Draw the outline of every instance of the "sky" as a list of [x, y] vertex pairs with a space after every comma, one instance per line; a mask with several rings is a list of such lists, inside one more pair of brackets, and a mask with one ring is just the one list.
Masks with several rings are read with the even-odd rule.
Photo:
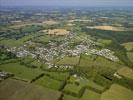
[[0, 0], [0, 6], [133, 6], [133, 0]]

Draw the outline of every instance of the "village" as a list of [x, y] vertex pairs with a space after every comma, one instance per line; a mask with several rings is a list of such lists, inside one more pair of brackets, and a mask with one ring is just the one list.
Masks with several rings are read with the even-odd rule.
[[[49, 63], [55, 59], [63, 59], [63, 57], [68, 56], [80, 56], [80, 54], [84, 54], [88, 55], [92, 54], [101, 56], [106, 58], [110, 60], [116, 62], [120, 60], [114, 55], [114, 52], [108, 49], [103, 49], [99, 50], [94, 48], [98, 45], [98, 43], [94, 41], [87, 37], [86, 37], [82, 39], [81, 37], [77, 37], [77, 38], [83, 40], [80, 43], [71, 48], [69, 44], [70, 44], [71, 40], [76, 37], [76, 33], [72, 33], [62, 29], [55, 29], [53, 30], [49, 30], [48, 33], [45, 31], [46, 34], [51, 36], [51, 34], [56, 36], [60, 35], [62, 36], [66, 35], [66, 36], [61, 42], [60, 40], [60, 44], [57, 44], [57, 42], [49, 41], [49, 42], [46, 47], [44, 46], [40, 46], [36, 45], [37, 44], [36, 43], [32, 41], [28, 41], [23, 45], [19, 47], [15, 47], [9, 48], [6, 50], [9, 51], [15, 54], [16, 54], [17, 57], [25, 57], [30, 55], [33, 58], [37, 58], [39, 61], [48, 65], [48, 68], [54, 67], [58, 67], [53, 65], [55, 64]], [[30, 48], [28, 47], [36, 44], [35, 48], [29, 49]], [[61, 66], [59, 67], [70, 68], [68, 67], [72, 68], [72, 66]]]

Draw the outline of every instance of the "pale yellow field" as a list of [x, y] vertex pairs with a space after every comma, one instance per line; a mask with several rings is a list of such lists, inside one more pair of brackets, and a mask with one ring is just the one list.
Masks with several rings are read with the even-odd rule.
[[118, 74], [130, 79], [133, 79], [133, 70], [127, 67], [124, 67], [120, 69], [117, 71]]
[[64, 29], [54, 29], [52, 30], [48, 30], [48, 34], [51, 35], [68, 35], [69, 33], [70, 32]]
[[126, 88], [122, 86], [115, 84], [113, 84], [110, 89], [104, 92], [101, 97], [101, 100], [132, 100], [133, 98], [133, 91]]
[[101, 26], [95, 26], [90, 28], [94, 29], [105, 30], [118, 31], [124, 31], [124, 28], [120, 27], [116, 27], [105, 25]]
[[58, 24], [59, 22], [58, 21], [50, 20], [49, 21], [45, 21], [42, 23], [50, 25]]

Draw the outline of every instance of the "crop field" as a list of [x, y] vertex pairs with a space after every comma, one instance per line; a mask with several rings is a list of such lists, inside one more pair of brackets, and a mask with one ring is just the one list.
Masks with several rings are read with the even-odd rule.
[[28, 68], [24, 66], [19, 64], [20, 63], [10, 63], [6, 64], [0, 65], [0, 70], [12, 73], [16, 76], [13, 77], [21, 80], [30, 81], [33, 79], [35, 79], [35, 78], [43, 73], [41, 70], [37, 69]]
[[81, 100], [101, 100], [100, 97], [101, 99], [101, 95], [93, 91], [86, 89], [83, 95], [80, 99]]
[[99, 44], [104, 47], [107, 46], [112, 43], [112, 40], [103, 39], [99, 39], [98, 42], [102, 44]]
[[101, 100], [101, 94], [99, 94], [91, 90], [86, 89], [84, 92], [84, 93], [80, 98], [69, 95], [64, 95], [63, 100]]
[[124, 67], [122, 68], [117, 71], [118, 73], [118, 74], [130, 79], [133, 79], [133, 70], [127, 67]]
[[0, 45], [5, 45], [10, 47], [14, 47], [19, 46], [25, 44], [23, 43], [33, 38], [35, 36], [33, 35], [27, 35], [29, 36], [25, 36], [22, 38], [17, 40], [13, 39], [5, 39], [0, 41]]
[[133, 96], [133, 91], [130, 90], [126, 88], [116, 84], [113, 84], [110, 89], [103, 93], [101, 97], [101, 100], [132, 100]]
[[123, 31], [125, 30], [121, 27], [117, 27], [109, 26], [95, 26], [91, 28], [102, 30], [106, 30], [117, 31]]
[[79, 57], [64, 57], [64, 58], [60, 60], [60, 61], [55, 64], [59, 65], [77, 65], [79, 62]]
[[101, 86], [92, 81], [85, 79], [83, 79], [79, 77], [75, 78], [76, 77], [70, 77], [70, 80], [68, 80], [68, 83], [63, 90], [64, 92], [70, 94], [71, 96], [71, 94], [76, 96], [80, 96], [84, 91], [86, 88], [89, 89], [93, 90], [94, 92], [98, 92], [98, 93], [103, 91], [104, 89], [105, 88]]
[[130, 61], [133, 62], [133, 52], [127, 52], [127, 55]]
[[45, 88], [42, 88], [42, 87], [27, 83], [17, 80], [9, 79], [7, 80], [6, 80], [0, 83], [0, 100], [58, 100], [60, 96], [60, 92]]
[[52, 20], [47, 20], [49, 21], [45, 21], [42, 23], [50, 25], [59, 24], [59, 22]]
[[41, 86], [49, 88], [56, 90], [58, 90], [62, 87], [63, 83], [63, 82], [53, 79], [47, 76], [44, 76], [35, 81], [35, 84], [41, 85]]
[[123, 65], [121, 65], [117, 63], [111, 61], [99, 56], [90, 56], [82, 55], [80, 61], [79, 67], [77, 67], [77, 71], [78, 70], [82, 73], [88, 73], [86, 74], [89, 78], [90, 77], [96, 78], [94, 77], [98, 74], [96, 73], [102, 73], [104, 75], [105, 73], [106, 77], [109, 73], [109, 76], [112, 76], [114, 72], [118, 70], [120, 67], [121, 69]]
[[33, 41], [45, 44], [46, 43], [48, 43], [52, 38], [48, 35], [43, 35], [45, 36], [40, 36], [38, 37], [34, 40]]
[[133, 42], [127, 42], [129, 43], [125, 43], [121, 44], [126, 48], [127, 51], [131, 51], [133, 48]]
[[69, 73], [67, 72], [48, 72], [44, 71], [44, 75], [48, 76], [56, 80], [63, 81], [67, 80], [68, 76], [69, 78]]
[[70, 95], [64, 95], [63, 100], [79, 100], [81, 99]]
[[52, 30], [48, 30], [48, 34], [51, 35], [68, 35], [69, 33], [70, 32], [64, 29], [54, 29]]

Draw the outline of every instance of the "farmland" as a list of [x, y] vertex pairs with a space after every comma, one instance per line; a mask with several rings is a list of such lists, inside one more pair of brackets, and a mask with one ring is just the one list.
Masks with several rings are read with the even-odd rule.
[[55, 80], [47, 76], [44, 76], [42, 77], [36, 81], [35, 80], [35, 84], [39, 84], [41, 86], [53, 89], [58, 90], [62, 87], [63, 83], [63, 82]]
[[126, 48], [127, 51], [131, 51], [133, 48], [133, 42], [127, 42], [129, 43], [125, 43], [121, 44]]
[[116, 31], [123, 31], [125, 30], [121, 27], [117, 27], [109, 26], [93, 26], [95, 27], [90, 27], [92, 28], [101, 30], [105, 30]]
[[37, 69], [28, 68], [24, 66], [17, 63], [10, 63], [8, 64], [0, 65], [0, 70], [6, 71], [14, 74], [15, 75], [14, 78], [21, 79], [26, 81], [30, 81], [38, 76], [42, 74], [42, 71], [41, 71]]
[[58, 100], [58, 99], [60, 96], [60, 92], [52, 90], [45, 88], [42, 89], [40, 86], [38, 86], [31, 84], [26, 83], [21, 81], [10, 79], [5, 81], [1, 83], [0, 84], [0, 99], [5, 100], [19, 100], [17, 99], [26, 100], [31, 100], [35, 99], [42, 100], [42, 99], [49, 100]]
[[133, 95], [133, 91], [130, 90], [116, 84], [113, 84], [110, 89], [102, 94], [101, 99], [102, 100], [132, 100], [133, 96], [132, 93]]
[[118, 70], [118, 74], [130, 79], [133, 79], [133, 70], [129, 68], [124, 67]]

